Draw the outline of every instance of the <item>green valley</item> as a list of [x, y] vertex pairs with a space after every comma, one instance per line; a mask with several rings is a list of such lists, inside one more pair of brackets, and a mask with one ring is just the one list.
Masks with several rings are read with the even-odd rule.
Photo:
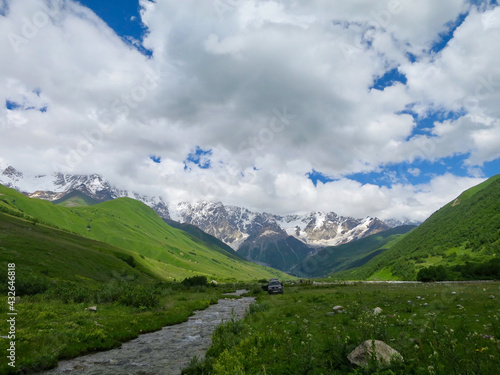
[[[0, 186], [0, 312], [5, 317], [11, 305], [18, 316], [15, 335], [16, 349], [16, 368], [11, 368], [4, 360], [0, 365], [0, 374], [35, 372], [53, 367], [59, 360], [78, 356], [93, 351], [114, 348], [142, 333], [157, 330], [164, 326], [186, 321], [194, 310], [203, 309], [216, 302], [225, 293], [246, 285], [226, 284], [231, 281], [254, 280], [273, 277], [292, 278], [283, 273], [248, 262], [213, 243], [207, 243], [180, 230], [170, 227], [147, 206], [131, 199], [122, 199], [91, 206], [65, 208], [42, 200], [28, 198], [13, 190]], [[8, 264], [15, 264], [15, 302], [7, 299], [9, 281], [7, 274]], [[208, 283], [212, 278], [225, 283], [218, 286]], [[0, 342], [2, 351], [8, 342], [2, 335]], [[6, 332], [5, 321], [1, 326], [2, 334]]]
[[291, 270], [291, 273], [301, 277], [324, 277], [332, 273], [359, 267], [363, 265], [373, 258], [377, 256], [393, 245], [403, 235], [415, 228], [415, 226], [405, 225], [374, 234], [364, 238], [341, 245], [328, 247], [324, 248], [316, 254], [306, 259]]
[[111, 245], [136, 254], [135, 258], [149, 259], [151, 271], [161, 278], [170, 280], [192, 276], [198, 274], [220, 280], [234, 281], [239, 280], [253, 280], [274, 277], [288, 277], [284, 274], [269, 268], [265, 268], [239, 258], [214, 244], [206, 243], [166, 224], [153, 210], [142, 203], [129, 198], [121, 198], [91, 206], [75, 207], [61, 207], [46, 201], [28, 198], [14, 190], [0, 186], [0, 211], [22, 215], [35, 223], [43, 224]]

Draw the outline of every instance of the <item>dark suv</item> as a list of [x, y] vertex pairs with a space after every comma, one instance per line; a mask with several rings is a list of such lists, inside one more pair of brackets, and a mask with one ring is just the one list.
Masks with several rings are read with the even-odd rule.
[[267, 289], [269, 294], [283, 294], [283, 284], [277, 279], [270, 279], [268, 284]]

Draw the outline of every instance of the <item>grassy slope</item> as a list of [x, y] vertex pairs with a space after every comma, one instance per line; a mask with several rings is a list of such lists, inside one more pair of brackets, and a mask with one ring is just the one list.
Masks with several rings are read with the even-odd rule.
[[[108, 282], [117, 278], [124, 278], [133, 279], [137, 282], [150, 282], [156, 278], [147, 270], [150, 268], [147, 262], [160, 263], [155, 261], [142, 259], [135, 253], [120, 249], [108, 244], [92, 240], [39, 224], [35, 225], [22, 219], [4, 214], [0, 212], [0, 264], [6, 268], [6, 263], [16, 263], [20, 278], [29, 275], [45, 275], [53, 280], [77, 281], [88, 280], [100, 282]], [[132, 255], [137, 267], [132, 267], [121, 259]]]
[[462, 193], [459, 197], [442, 208], [435, 213], [419, 227], [405, 236], [402, 240], [395, 244], [387, 251], [373, 259], [362, 267], [334, 274], [334, 278], [353, 279], [414, 279], [419, 269], [433, 265], [441, 265], [448, 266], [458, 264], [463, 264], [467, 261], [484, 261], [500, 255], [500, 174]]
[[210, 245], [214, 245], [216, 250], [221, 251], [226, 255], [232, 258], [240, 260], [242, 259], [237, 252], [223, 242], [217, 238], [203, 231], [197, 227], [191, 224], [184, 223], [180, 223], [172, 220], [163, 219], [166, 223], [172, 227], [183, 231], [187, 233], [191, 236], [198, 240]]
[[71, 207], [86, 206], [93, 205], [99, 203], [99, 202], [84, 194], [76, 190], [74, 190], [61, 198], [52, 202], [54, 204], [59, 205], [65, 207]]
[[255, 279], [286, 276], [278, 271], [262, 267], [249, 262], [229, 258], [213, 246], [205, 244], [168, 225], [151, 209], [140, 202], [127, 198], [122, 198], [92, 206], [68, 208], [54, 205], [46, 201], [28, 198], [14, 190], [0, 186], [0, 205], [14, 211], [18, 210], [27, 215], [37, 218], [40, 222], [63, 229], [88, 238], [108, 243], [116, 247], [141, 254], [146, 257], [164, 263], [166, 267], [155, 263], [150, 264], [152, 270], [166, 277], [179, 278], [200, 274], [223, 280], [251, 280]]
[[331, 273], [360, 266], [366, 263], [374, 256], [382, 252], [390, 242], [395, 240], [404, 234], [415, 228], [415, 226], [401, 226], [366, 237], [343, 245], [327, 247], [313, 256], [308, 258], [292, 269], [292, 274], [304, 277], [323, 277]]
[[303, 260], [310, 254], [311, 250], [307, 245], [292, 236], [283, 237], [279, 236], [264, 236], [257, 239], [245, 241], [238, 249], [238, 254], [245, 258], [259, 263], [268, 265], [274, 268], [288, 272], [292, 268], [297, 264]]

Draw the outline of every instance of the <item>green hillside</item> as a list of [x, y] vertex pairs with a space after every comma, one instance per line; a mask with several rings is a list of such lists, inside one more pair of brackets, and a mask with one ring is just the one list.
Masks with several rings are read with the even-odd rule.
[[73, 207], [86, 206], [93, 205], [99, 203], [99, 202], [77, 190], [73, 190], [59, 199], [52, 202], [54, 204], [66, 207]]
[[157, 261], [150, 265], [151, 271], [165, 279], [182, 278], [198, 274], [221, 280], [251, 280], [274, 277], [287, 278], [284, 274], [272, 269], [262, 267], [247, 261], [240, 260], [214, 245], [207, 244], [167, 225], [153, 210], [142, 203], [128, 198], [121, 198], [91, 206], [81, 207], [63, 207], [54, 205], [50, 202], [37, 199], [30, 199], [14, 190], [0, 186], [0, 211], [21, 215], [33, 221], [49, 225], [91, 239], [103, 242]]
[[351, 270], [335, 273], [332, 277], [346, 279], [402, 279], [415, 280], [418, 270], [431, 266], [438, 266], [451, 267], [469, 262], [482, 263], [500, 256], [500, 174], [466, 191], [457, 198], [436, 212], [420, 226], [406, 235], [389, 249], [362, 266]]
[[183, 231], [194, 237], [194, 238], [203, 242], [206, 244], [215, 245], [215, 249], [218, 251], [222, 251], [227, 256], [240, 260], [242, 259], [235, 250], [217, 238], [205, 232], [199, 228], [194, 225], [186, 223], [181, 223], [171, 220], [163, 219], [166, 223], [172, 227]]
[[259, 264], [264, 264], [283, 271], [287, 272], [310, 255], [312, 249], [302, 242], [292, 236], [282, 235], [271, 235], [248, 239], [238, 248], [238, 254], [246, 259], [250, 260]]
[[[112, 280], [121, 279], [133, 280], [139, 283], [155, 281], [162, 273], [156, 275], [149, 271], [153, 266], [161, 269], [163, 265], [157, 261], [144, 259], [136, 253], [120, 249], [108, 244], [92, 240], [40, 224], [35, 225], [23, 219], [5, 214], [0, 212], [0, 264], [14, 263], [18, 265], [20, 281], [33, 276], [44, 276], [53, 281], [66, 281], [81, 282], [86, 280], [106, 283]], [[168, 269], [164, 269], [165, 274]]]
[[291, 273], [300, 277], [324, 277], [332, 273], [353, 268], [362, 266], [370, 260], [383, 252], [404, 234], [417, 227], [407, 225], [380, 232], [369, 236], [346, 244], [327, 247], [302, 262], [291, 270]]

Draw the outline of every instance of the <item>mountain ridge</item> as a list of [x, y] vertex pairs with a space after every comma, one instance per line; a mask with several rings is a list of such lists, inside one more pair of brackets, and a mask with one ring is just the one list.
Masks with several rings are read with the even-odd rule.
[[143, 203], [128, 197], [124, 197], [90, 206], [74, 207], [56, 206], [45, 200], [27, 197], [13, 189], [0, 185], [0, 211], [24, 218], [36, 225], [46, 225], [111, 245], [156, 261], [154, 268], [161, 267], [161, 272], [170, 279], [198, 274], [213, 278], [226, 279], [251, 279], [276, 275], [285, 276], [277, 270], [263, 268], [240, 258], [213, 244], [208, 244], [168, 225], [149, 207]]
[[[53, 175], [26, 176], [9, 165], [0, 175], [0, 183], [22, 192], [29, 197], [44, 199], [56, 203], [74, 206], [80, 204], [91, 204], [91, 200], [103, 202], [122, 197], [128, 197], [141, 201], [156, 211], [161, 218], [185, 224], [195, 225], [208, 234], [214, 236], [235, 250], [243, 249], [246, 259], [262, 264], [271, 264], [270, 258], [275, 257], [267, 251], [273, 247], [283, 254], [300, 253], [296, 261], [313, 254], [323, 247], [344, 244], [391, 228], [396, 222], [387, 223], [375, 218], [369, 217], [361, 219], [341, 216], [333, 212], [312, 212], [301, 215], [276, 215], [265, 212], [254, 212], [242, 207], [226, 205], [220, 202], [206, 202], [169, 204], [160, 197], [150, 197], [115, 187], [98, 175], [65, 175], [60, 173]], [[255, 246], [261, 247], [267, 255], [263, 256], [256, 256]], [[279, 240], [269, 235], [271, 232], [278, 236]], [[78, 199], [76, 191], [82, 194]], [[268, 239], [273, 244], [265, 244]], [[291, 241], [289, 237], [301, 242]], [[83, 196], [87, 196], [91, 199], [86, 200]], [[283, 264], [290, 264], [288, 259]], [[292, 249], [288, 248], [292, 243]]]

